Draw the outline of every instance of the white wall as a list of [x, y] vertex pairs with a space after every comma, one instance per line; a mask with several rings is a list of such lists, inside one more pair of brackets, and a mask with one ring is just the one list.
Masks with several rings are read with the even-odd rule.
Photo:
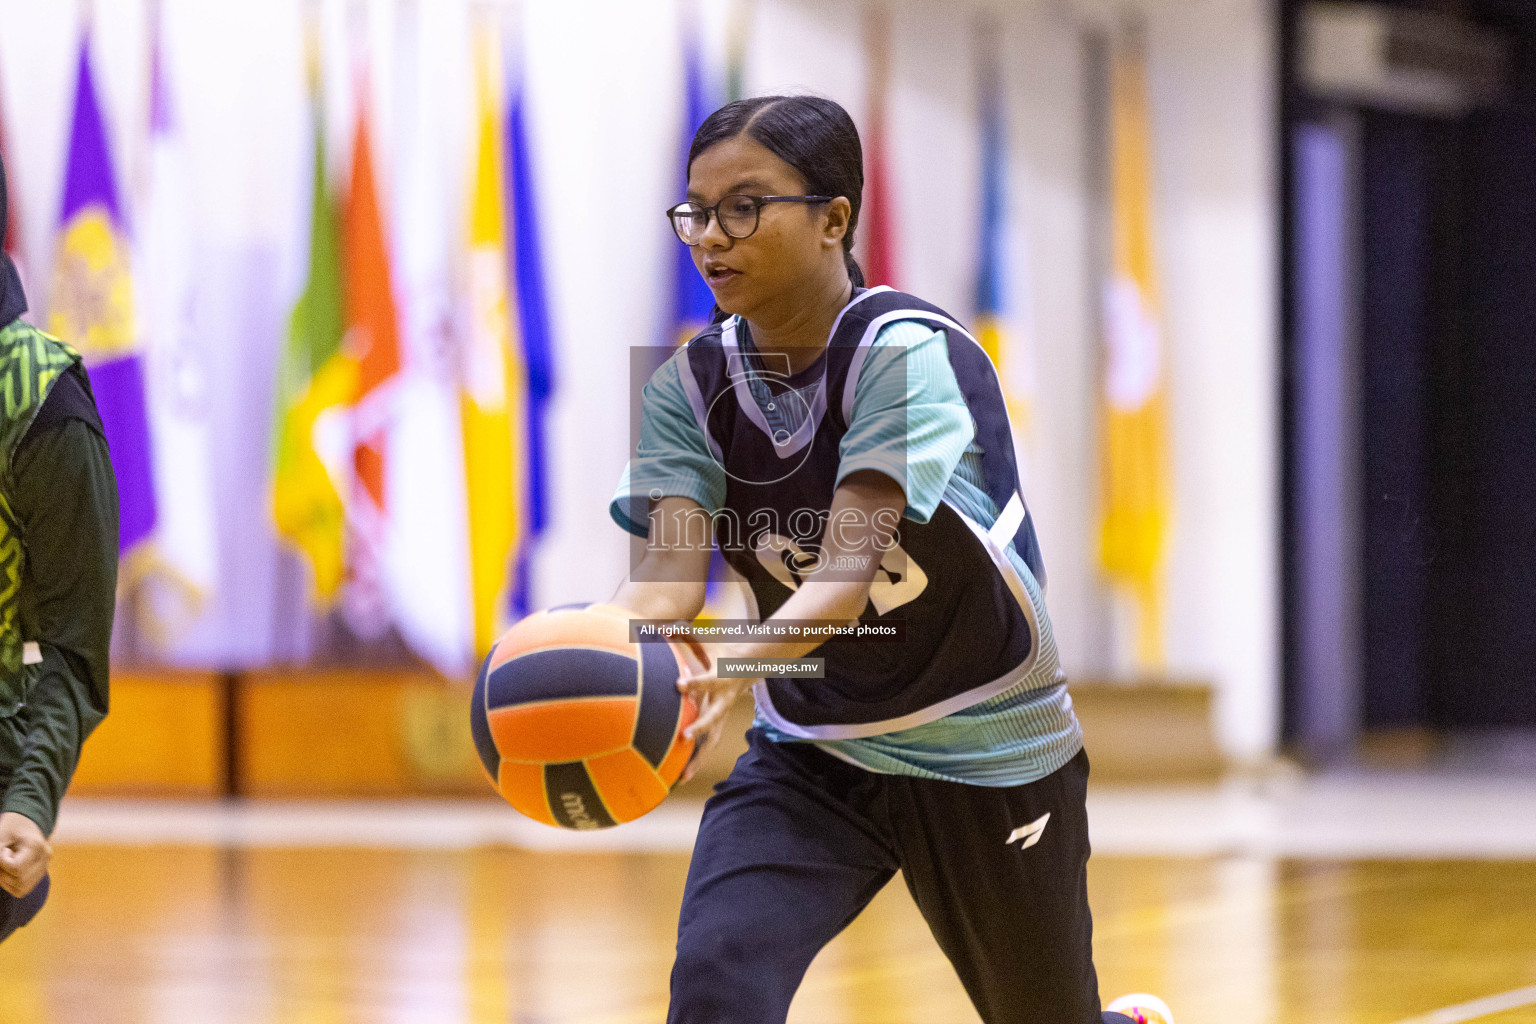
[[[1159, 253], [1168, 343], [1177, 504], [1169, 558], [1168, 649], [1171, 673], [1217, 683], [1222, 741], [1232, 754], [1258, 757], [1274, 742], [1278, 688], [1277, 465], [1273, 49], [1267, 0], [1147, 0]], [[698, 17], [718, 76], [726, 0], [523, 0], [522, 29], [560, 383], [553, 410], [555, 525], [537, 561], [537, 595], [548, 603], [605, 596], [623, 572], [628, 546], [605, 512], [628, 442], [628, 347], [664, 338], [672, 248], [661, 210], [676, 197], [681, 97], [680, 25]], [[202, 306], [219, 413], [221, 550], [232, 579], [179, 655], [240, 665], [291, 652], [292, 619], [265, 513], [264, 480], [272, 366], [303, 271], [308, 192], [301, 0], [167, 0], [171, 73], [190, 141], [196, 219], [207, 278]], [[1098, 348], [1089, 257], [1088, 106], [1084, 27], [1103, 23], [1112, 5], [1098, 0], [999, 3], [1010, 127], [1014, 335], [1028, 345], [1036, 383], [1029, 447], [1029, 492], [1051, 576], [1050, 605], [1069, 672], [1098, 675], [1123, 665], [1106, 595], [1094, 568]], [[903, 286], [969, 317], [978, 167], [972, 2], [904, 0], [894, 4], [890, 139]], [[66, 140], [78, 6], [68, 1], [0, 0], [0, 86], [36, 306], [42, 306]], [[750, 91], [816, 91], [841, 100], [858, 120], [866, 102], [857, 0], [756, 0], [745, 71]], [[332, 167], [343, 175], [350, 146], [354, 62], [367, 40], [379, 168], [386, 191], [395, 173], [397, 2], [323, 2]], [[443, 216], [458, 223], [469, 152], [468, 0], [433, 0], [421, 8], [423, 59], [433, 63], [430, 101], [442, 106]], [[145, 0], [95, 0], [95, 61], [120, 170], [139, 166], [145, 119]]]
[[1160, 258], [1171, 361], [1172, 431], [1177, 504], [1169, 561], [1168, 654], [1172, 667], [1218, 682], [1218, 731], [1229, 753], [1254, 758], [1273, 745], [1279, 724], [1279, 504], [1278, 211], [1273, 32], [1266, 0], [1199, 0], [1159, 4], [1149, 19], [1149, 76], [1155, 116]]

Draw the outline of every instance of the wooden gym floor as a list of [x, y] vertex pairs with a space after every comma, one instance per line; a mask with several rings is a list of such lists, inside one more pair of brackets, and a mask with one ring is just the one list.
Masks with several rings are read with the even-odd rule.
[[[673, 930], [687, 864], [685, 849], [520, 850], [502, 846], [433, 847], [451, 828], [410, 809], [382, 823], [385, 839], [369, 845], [266, 845], [252, 833], [207, 843], [181, 826], [156, 825], [158, 810], [119, 805], [124, 820], [184, 837], [156, 845], [107, 826], [60, 825], [51, 902], [39, 919], [0, 948], [0, 1020], [8, 1024], [298, 1024], [512, 1022], [527, 1024], [651, 1024], [664, 1019]], [[1106, 804], [1107, 839], [1091, 864], [1097, 959], [1104, 995], [1147, 989], [1167, 997], [1182, 1024], [1377, 1024], [1536, 1023], [1536, 859], [1343, 859], [1274, 855], [1238, 848], [1189, 856], [1125, 856], [1114, 832], [1115, 808]], [[974, 1024], [976, 1017], [898, 879], [813, 965], [790, 1017], [801, 1024]], [[1444, 1010], [1501, 993], [1513, 994], [1468, 1008]]]

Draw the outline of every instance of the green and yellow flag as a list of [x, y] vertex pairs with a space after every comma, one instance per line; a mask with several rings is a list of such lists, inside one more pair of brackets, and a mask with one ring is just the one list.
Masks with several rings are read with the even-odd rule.
[[291, 315], [287, 342], [278, 371], [274, 447], [273, 514], [279, 535], [298, 549], [311, 566], [314, 603], [327, 608], [335, 599], [344, 575], [345, 507], [343, 497], [351, 446], [344, 418], [358, 391], [358, 366], [342, 345], [346, 326], [339, 209], [328, 183], [323, 105], [317, 67], [311, 67], [311, 95], [314, 148], [312, 214], [308, 279]]
[[1136, 661], [1142, 670], [1160, 669], [1163, 661], [1163, 592], [1162, 565], [1171, 501], [1163, 343], [1153, 244], [1150, 125], [1144, 56], [1138, 43], [1116, 46], [1111, 71], [1111, 178], [1112, 266], [1104, 297], [1105, 360], [1102, 471], [1103, 516], [1100, 537], [1100, 560], [1105, 573], [1133, 596], [1137, 604]]
[[504, 120], [500, 97], [504, 85], [499, 36], [493, 24], [481, 25], [475, 41], [476, 150], [468, 219], [469, 240], [467, 348], [460, 402], [465, 458], [475, 650], [482, 658], [507, 626], [513, 553], [518, 549], [525, 505], [525, 374], [519, 345], [514, 344], [506, 216]]

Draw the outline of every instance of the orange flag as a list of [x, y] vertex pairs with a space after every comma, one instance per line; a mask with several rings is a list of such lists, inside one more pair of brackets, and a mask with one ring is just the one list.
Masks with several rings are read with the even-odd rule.
[[381, 564], [389, 505], [387, 489], [387, 430], [391, 417], [391, 396], [400, 365], [398, 326], [386, 241], [372, 159], [369, 113], [365, 102], [360, 105], [354, 140], [351, 183], [343, 212], [343, 233], [346, 346], [358, 365], [357, 397], [353, 411], [353, 457], [355, 476], [351, 508], [351, 542], [349, 554], [349, 604], [353, 628], [365, 634], [377, 634], [389, 624]]

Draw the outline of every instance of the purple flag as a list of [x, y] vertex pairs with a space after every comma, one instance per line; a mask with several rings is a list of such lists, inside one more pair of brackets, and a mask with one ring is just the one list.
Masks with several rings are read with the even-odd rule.
[[128, 243], [102, 115], [90, 69], [88, 37], [82, 36], [69, 152], [67, 156], [61, 215], [56, 242], [48, 326], [51, 333], [78, 349], [84, 357], [110, 449], [120, 501], [120, 552], [125, 554], [154, 531], [157, 519], [143, 367], [138, 343]]

